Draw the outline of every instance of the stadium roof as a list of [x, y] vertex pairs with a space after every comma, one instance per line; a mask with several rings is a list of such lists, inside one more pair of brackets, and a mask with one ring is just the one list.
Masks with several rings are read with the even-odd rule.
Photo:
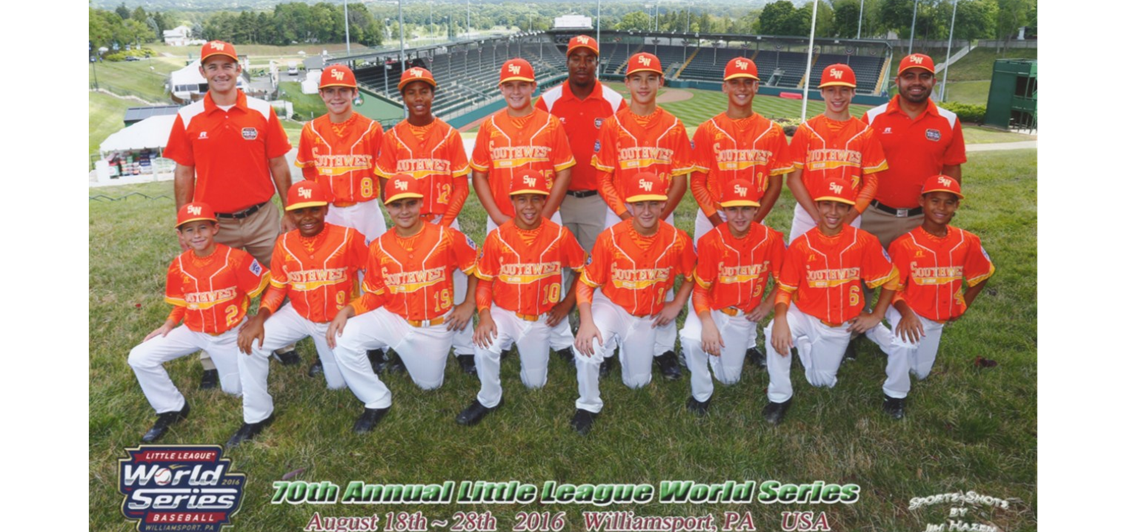
[[124, 122], [125, 126], [129, 126], [152, 116], [172, 115], [177, 113], [180, 107], [177, 105], [169, 105], [165, 106], [133, 107], [126, 110], [124, 117]]

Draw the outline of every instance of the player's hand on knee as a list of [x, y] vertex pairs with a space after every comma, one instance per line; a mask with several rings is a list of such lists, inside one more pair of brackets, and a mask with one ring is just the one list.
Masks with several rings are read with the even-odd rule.
[[[654, 317], [653, 325], [657, 327], [661, 327], [674, 322], [676, 318], [682, 310], [682, 300], [676, 300], [673, 301], [665, 305], [661, 311]], [[675, 304], [678, 301], [679, 305]]]
[[462, 303], [455, 306], [452, 313], [448, 317], [446, 321], [447, 325], [447, 330], [452, 331], [462, 330], [471, 322], [475, 307], [475, 303]]
[[249, 321], [239, 331], [237, 343], [241, 352], [247, 355], [252, 354], [252, 345], [257, 339], [259, 348], [263, 345], [264, 337], [264, 329], [260, 323], [255, 323], [252, 325]]
[[914, 313], [902, 314], [902, 318], [898, 324], [896, 334], [904, 341], [914, 344], [918, 343], [924, 335], [924, 330], [920, 321]]
[[725, 345], [720, 333], [717, 328], [704, 326], [701, 333], [701, 345], [704, 352], [712, 356], [720, 356], [722, 349]]
[[339, 313], [330, 324], [327, 329], [326, 338], [328, 346], [332, 349], [336, 347], [336, 339], [341, 336], [345, 326], [348, 320], [348, 316], [341, 312]]
[[753, 323], [757, 323], [767, 316], [773, 309], [774, 305], [766, 300], [765, 299], [745, 316], [747, 320]]
[[592, 321], [589, 320], [582, 323], [575, 339], [575, 344], [578, 351], [588, 356], [594, 355], [594, 350], [592, 344], [593, 338], [602, 346], [604, 342], [603, 337]]
[[165, 321], [163, 325], [151, 332], [144, 338], [143, 342], [148, 341], [158, 336], [166, 337], [169, 332], [174, 328], [174, 324], [169, 321]]
[[772, 335], [771, 340], [772, 346], [781, 356], [789, 356], [790, 350], [794, 345], [789, 328], [785, 325], [774, 324], [772, 328]]
[[549, 327], [554, 327], [560, 323], [571, 311], [573, 302], [570, 298], [566, 299], [567, 303], [563, 302], [559, 303], [552, 308], [547, 314], [545, 322]]
[[847, 330], [848, 332], [862, 334], [881, 323], [881, 317], [869, 312], [864, 311], [857, 317], [851, 320], [850, 325]]
[[473, 341], [478, 346], [486, 349], [490, 348], [497, 333], [497, 329], [495, 323], [487, 312], [482, 312], [478, 320], [478, 324], [474, 330]]

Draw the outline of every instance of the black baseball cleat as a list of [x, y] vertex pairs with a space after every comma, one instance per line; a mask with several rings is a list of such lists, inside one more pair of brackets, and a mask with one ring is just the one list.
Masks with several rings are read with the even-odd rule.
[[587, 435], [590, 431], [597, 414], [581, 409], [577, 409], [571, 421], [572, 428], [582, 435]]
[[302, 363], [301, 362], [301, 358], [294, 349], [281, 353], [274, 353], [273, 357], [284, 366], [290, 366]]
[[561, 358], [565, 360], [570, 365], [575, 367], [574, 354], [570, 347], [562, 349], [556, 351], [556, 354]]
[[142, 443], [151, 443], [161, 438], [168, 430], [169, 426], [183, 419], [189, 414], [190, 410], [189, 403], [185, 402], [184, 407], [179, 411], [167, 412], [159, 414], [153, 426], [142, 436]]
[[380, 349], [373, 349], [371, 350], [367, 350], [367, 357], [374, 372], [378, 374], [383, 373], [386, 368], [385, 364], [386, 360], [385, 352]]
[[229, 449], [238, 446], [244, 442], [252, 439], [257, 435], [267, 426], [273, 421], [274, 416], [273, 413], [268, 417], [260, 422], [252, 423], [244, 423], [228, 441], [225, 446]]
[[324, 369], [320, 358], [318, 358], [309, 368], [307, 373], [309, 377], [314, 378], [323, 373]]
[[219, 375], [217, 369], [212, 369], [203, 371], [199, 387], [200, 390], [208, 390], [217, 388], [219, 385]]
[[478, 375], [475, 363], [475, 357], [471, 354], [462, 354], [456, 356], [457, 361], [463, 373], [471, 375]]
[[902, 419], [904, 415], [905, 398], [894, 398], [884, 395], [882, 406], [883, 411], [893, 419]]
[[599, 374], [599, 378], [604, 378], [608, 376], [614, 367], [615, 357], [605, 357], [600, 365]]
[[502, 351], [501, 350], [501, 355], [502, 361], [506, 360], [510, 357], [512, 352], [511, 349], [506, 349]]
[[756, 347], [751, 347], [746, 352], [746, 356], [748, 361], [761, 369], [765, 369], [767, 367], [765, 355]]
[[791, 401], [789, 398], [787, 401], [780, 403], [770, 402], [763, 408], [763, 419], [775, 426], [780, 424], [786, 412], [790, 405]]
[[678, 357], [674, 351], [667, 351], [662, 354], [654, 358], [658, 366], [661, 373], [665, 379], [673, 381], [682, 378], [682, 372], [678, 363]]
[[455, 419], [458, 424], [468, 426], [476, 425], [489, 413], [501, 407], [504, 402], [502, 397], [499, 403], [493, 407], [486, 407], [479, 402], [479, 400], [475, 400], [464, 410], [457, 415]]
[[686, 406], [689, 411], [698, 416], [703, 416], [707, 415], [709, 406], [711, 402], [711, 399], [701, 402], [691, 395], [687, 401]]
[[394, 374], [403, 374], [407, 373], [407, 369], [401, 357], [392, 351], [387, 358], [389, 359], [387, 368], [389, 373]]
[[364, 434], [373, 430], [377, 424], [388, 412], [389, 408], [376, 409], [366, 408], [356, 421], [353, 427], [353, 432], [360, 434]]
[[846, 348], [844, 356], [844, 362], [852, 361], [856, 361], [858, 359], [858, 355], [854, 339], [851, 339]]

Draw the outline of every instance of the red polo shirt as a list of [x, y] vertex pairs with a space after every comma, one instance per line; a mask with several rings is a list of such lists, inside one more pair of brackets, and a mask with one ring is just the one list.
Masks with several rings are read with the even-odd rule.
[[545, 92], [536, 104], [537, 108], [546, 111], [559, 118], [569, 136], [569, 142], [574, 159], [580, 163], [572, 168], [569, 191], [598, 190], [597, 170], [588, 163], [591, 159], [594, 152], [594, 146], [605, 118], [613, 115], [620, 109], [627, 107], [626, 103], [618, 92], [604, 85], [597, 80], [591, 93], [582, 101], [572, 93], [569, 80]]
[[193, 201], [208, 203], [216, 212], [231, 213], [240, 211], [269, 200], [276, 191], [269, 168], [268, 159], [285, 155], [292, 148], [285, 133], [269, 103], [256, 98], [249, 98], [239, 89], [235, 105], [226, 111], [214, 104], [209, 92], [202, 100], [181, 108], [175, 120], [163, 156], [185, 166], [193, 166], [196, 174]]
[[879, 202], [894, 208], [916, 208], [921, 189], [926, 179], [941, 173], [943, 166], [966, 163], [966, 152], [960, 121], [955, 113], [939, 107], [931, 100], [926, 110], [915, 119], [911, 119], [900, 106], [900, 94], [887, 103], [867, 111], [862, 120], [871, 126], [883, 149], [889, 168], [879, 175], [879, 184], [874, 198]]

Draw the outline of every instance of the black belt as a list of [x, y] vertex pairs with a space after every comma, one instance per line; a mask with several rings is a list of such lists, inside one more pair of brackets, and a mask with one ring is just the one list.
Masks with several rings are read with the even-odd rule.
[[870, 203], [870, 205], [878, 210], [895, 216], [901, 218], [917, 216], [923, 214], [923, 210], [920, 206], [912, 209], [893, 208], [885, 205], [875, 200]]
[[569, 191], [565, 194], [571, 196], [578, 198], [584, 198], [594, 196], [598, 194], [598, 190], [582, 190], [580, 191]]
[[267, 201], [253, 206], [243, 211], [232, 213], [216, 213], [217, 218], [234, 219], [243, 219], [251, 216], [268, 203]]

